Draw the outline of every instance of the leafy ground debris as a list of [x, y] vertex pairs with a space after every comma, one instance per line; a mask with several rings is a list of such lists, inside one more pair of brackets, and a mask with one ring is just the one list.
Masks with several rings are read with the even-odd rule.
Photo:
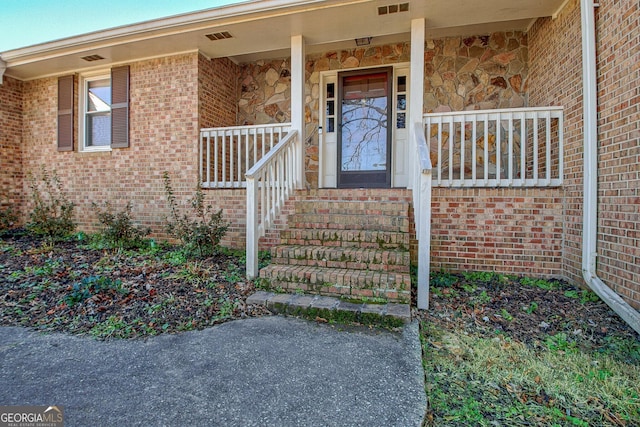
[[134, 338], [203, 328], [229, 320], [270, 314], [264, 307], [245, 304], [246, 299], [254, 290], [254, 284], [246, 280], [244, 274], [244, 261], [241, 256], [219, 252], [213, 256], [189, 259], [179, 247], [152, 244], [141, 250], [120, 250], [96, 248], [87, 236], [79, 235], [80, 239], [52, 243], [20, 233], [15, 233], [0, 240], [0, 324], [32, 327], [43, 331], [60, 331], [91, 335], [97, 338]]
[[425, 425], [444, 426], [491, 425], [512, 426], [640, 426], [640, 342], [636, 333], [591, 292], [574, 287], [562, 281], [525, 278], [482, 272], [471, 272], [464, 274], [436, 273], [431, 278], [431, 310], [419, 312], [427, 392], [429, 404]]

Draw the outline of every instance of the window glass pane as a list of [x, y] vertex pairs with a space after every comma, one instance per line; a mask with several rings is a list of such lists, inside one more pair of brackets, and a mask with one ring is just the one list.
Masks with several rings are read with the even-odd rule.
[[334, 83], [331, 83], [327, 84], [327, 98], [335, 98], [335, 85]]
[[111, 98], [110, 79], [104, 79], [87, 82], [87, 111], [92, 112], [101, 112], [110, 111]]
[[327, 114], [328, 116], [332, 116], [335, 114], [334, 111], [334, 101], [327, 101]]
[[397, 98], [397, 109], [400, 110], [405, 110], [406, 108], [406, 95], [398, 95]]
[[111, 143], [111, 114], [96, 114], [87, 116], [87, 146], [109, 146]]
[[334, 132], [335, 130], [335, 123], [334, 118], [328, 118], [327, 121], [327, 132]]
[[397, 91], [400, 92], [406, 92], [406, 76], [398, 76], [397, 79]]
[[406, 117], [405, 113], [398, 113], [397, 116], [397, 127], [398, 129], [402, 129], [406, 128]]

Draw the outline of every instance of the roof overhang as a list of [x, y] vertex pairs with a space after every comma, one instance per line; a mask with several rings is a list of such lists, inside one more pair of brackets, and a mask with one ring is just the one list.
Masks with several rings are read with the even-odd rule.
[[[247, 2], [113, 28], [12, 50], [0, 53], [0, 66], [5, 62], [7, 75], [24, 80], [64, 74], [156, 57], [198, 51], [211, 58], [228, 57], [239, 63], [262, 58], [288, 56], [292, 35], [304, 35], [308, 53], [355, 46], [354, 39], [362, 37], [373, 37], [372, 44], [409, 40], [411, 19], [425, 17], [427, 38], [486, 34], [497, 31], [524, 30], [537, 18], [551, 16], [563, 5], [563, 0], [521, 0], [515, 5], [513, 0], [486, 0], [482, 2], [471, 2], [465, 0], [264, 0]], [[379, 15], [379, 7], [398, 5], [407, 2], [409, 11]], [[226, 31], [231, 37], [212, 41], [205, 35]], [[91, 63], [81, 59], [90, 55], [98, 55], [105, 58]]]

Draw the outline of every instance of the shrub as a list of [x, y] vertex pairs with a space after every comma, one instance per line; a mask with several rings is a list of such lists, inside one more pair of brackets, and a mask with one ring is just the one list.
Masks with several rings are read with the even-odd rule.
[[10, 206], [5, 207], [0, 204], [0, 236], [4, 235], [8, 231], [16, 227], [17, 217]]
[[72, 233], [75, 228], [75, 223], [73, 219], [74, 204], [68, 200], [60, 181], [55, 171], [50, 175], [47, 170], [43, 167], [41, 173], [41, 177], [39, 183], [32, 174], [29, 175], [29, 185], [31, 189], [34, 207], [33, 211], [30, 214], [30, 223], [26, 226], [30, 232], [36, 235], [42, 236], [50, 240], [54, 240], [62, 238]]
[[228, 223], [222, 219], [222, 209], [215, 211], [211, 205], [205, 205], [203, 192], [199, 184], [197, 185], [195, 195], [190, 199], [189, 204], [192, 211], [191, 215], [180, 212], [171, 184], [169, 174], [165, 171], [163, 175], [165, 190], [171, 213], [167, 228], [168, 233], [174, 237], [180, 239], [189, 253], [196, 253], [201, 256], [214, 253], [220, 241], [228, 229]]
[[103, 225], [102, 234], [108, 245], [112, 247], [127, 249], [139, 248], [144, 246], [144, 239], [152, 230], [147, 227], [136, 226], [132, 221], [131, 214], [132, 207], [129, 201], [123, 211], [115, 212], [109, 203], [105, 201], [105, 208], [101, 209], [96, 203], [91, 204], [96, 211], [99, 222]]

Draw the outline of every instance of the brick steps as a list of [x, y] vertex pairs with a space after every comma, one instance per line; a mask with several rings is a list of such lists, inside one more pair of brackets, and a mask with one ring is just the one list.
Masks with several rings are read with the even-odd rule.
[[406, 251], [347, 247], [292, 245], [281, 245], [274, 249], [272, 255], [272, 264], [282, 264], [362, 270], [367, 269], [373, 271], [387, 271], [409, 273], [409, 253]]
[[375, 193], [366, 192], [367, 200], [343, 200], [322, 199], [318, 200], [297, 200], [293, 214], [288, 216], [287, 229], [281, 232], [281, 245], [271, 248], [272, 263], [260, 271], [260, 277], [268, 283], [271, 289], [285, 290], [331, 296], [346, 296], [352, 298], [381, 298], [387, 301], [409, 303], [411, 291], [409, 244], [410, 238], [409, 202], [384, 198], [375, 199]]

